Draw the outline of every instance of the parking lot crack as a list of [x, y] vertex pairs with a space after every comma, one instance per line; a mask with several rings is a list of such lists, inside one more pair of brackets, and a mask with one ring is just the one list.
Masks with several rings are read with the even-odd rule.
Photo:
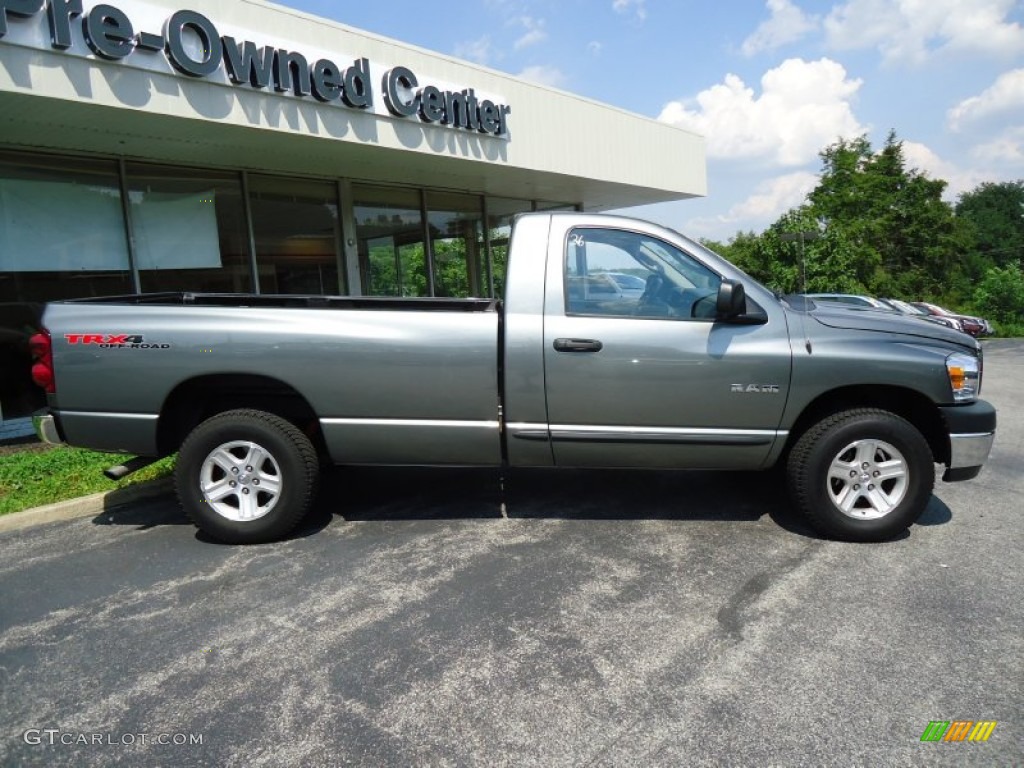
[[750, 610], [773, 585], [787, 577], [810, 559], [820, 548], [819, 543], [809, 546], [796, 556], [786, 559], [778, 566], [759, 573], [749, 579], [735, 592], [731, 595], [726, 603], [717, 613], [717, 619], [721, 627], [729, 637], [739, 640], [743, 638], [743, 629], [754, 616]]

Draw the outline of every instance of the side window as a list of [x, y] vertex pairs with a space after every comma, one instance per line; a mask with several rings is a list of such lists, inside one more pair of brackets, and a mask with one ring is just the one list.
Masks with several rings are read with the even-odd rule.
[[670, 244], [643, 234], [622, 230], [580, 227], [571, 230], [567, 240], [564, 277], [566, 314], [573, 315], [622, 316], [643, 318], [710, 319], [714, 318], [716, 297], [721, 278], [691, 256]]

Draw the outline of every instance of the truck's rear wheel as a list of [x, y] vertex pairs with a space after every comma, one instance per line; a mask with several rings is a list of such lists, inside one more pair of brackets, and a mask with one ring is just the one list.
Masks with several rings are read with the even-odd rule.
[[799, 439], [788, 457], [787, 474], [793, 499], [815, 529], [826, 536], [847, 541], [879, 541], [889, 539], [905, 530], [919, 518], [929, 501], [934, 484], [934, 462], [928, 443], [913, 425], [893, 413], [875, 409], [855, 409], [834, 414], [813, 425]]
[[317, 454], [310, 441], [297, 427], [279, 416], [258, 410], [241, 409], [221, 413], [204, 421], [189, 434], [180, 448], [175, 475], [177, 494], [183, 510], [200, 529], [216, 539], [230, 543], [261, 543], [281, 538], [294, 529], [305, 514], [315, 494], [319, 473]]

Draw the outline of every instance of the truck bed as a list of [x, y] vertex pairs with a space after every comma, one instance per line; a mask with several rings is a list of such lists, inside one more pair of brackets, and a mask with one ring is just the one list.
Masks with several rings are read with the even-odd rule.
[[205, 415], [188, 411], [188, 404], [220, 400], [236, 405], [265, 403], [270, 393], [301, 403], [301, 410], [315, 415], [331, 458], [338, 463], [498, 464], [501, 460], [499, 420], [499, 302], [489, 299], [401, 298], [181, 293], [93, 298], [50, 303], [43, 321], [51, 333], [63, 429], [68, 442], [87, 447], [146, 455], [159, 454], [172, 427]]

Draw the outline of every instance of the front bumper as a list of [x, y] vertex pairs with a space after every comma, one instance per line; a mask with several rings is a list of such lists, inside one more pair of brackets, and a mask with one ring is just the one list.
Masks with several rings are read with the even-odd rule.
[[996, 425], [996, 411], [988, 402], [979, 400], [969, 405], [944, 407], [940, 408], [948, 429], [950, 442], [950, 458], [942, 480], [949, 482], [968, 480], [977, 476], [988, 457], [994, 440]]
[[41, 411], [34, 414], [32, 418], [33, 422], [33, 426], [37, 436], [42, 442], [56, 445], [63, 444], [65, 441], [60, 431], [59, 425], [55, 417], [51, 414], [45, 411]]

